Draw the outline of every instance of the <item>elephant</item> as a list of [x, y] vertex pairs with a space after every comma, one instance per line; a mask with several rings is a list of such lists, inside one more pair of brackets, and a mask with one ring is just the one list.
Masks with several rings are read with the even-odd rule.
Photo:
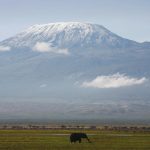
[[86, 138], [89, 143], [91, 143], [91, 142], [87, 136], [86, 133], [72, 133], [70, 136], [70, 140], [71, 144], [73, 141], [75, 143], [77, 140], [80, 144], [81, 143], [81, 139], [84, 138]]

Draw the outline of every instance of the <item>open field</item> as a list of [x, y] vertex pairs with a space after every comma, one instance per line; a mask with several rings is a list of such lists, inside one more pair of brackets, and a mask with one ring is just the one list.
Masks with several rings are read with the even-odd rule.
[[[0, 130], [0, 150], [150, 150], [150, 132], [144, 132], [140, 131], [136, 132], [126, 131], [110, 131], [90, 130], [86, 130], [82, 131], [72, 130]], [[69, 141], [69, 134], [73, 132], [84, 132], [88, 134], [88, 136], [92, 142], [93, 143], [89, 143], [84, 139], [83, 139], [81, 144], [78, 143], [72, 144]]]

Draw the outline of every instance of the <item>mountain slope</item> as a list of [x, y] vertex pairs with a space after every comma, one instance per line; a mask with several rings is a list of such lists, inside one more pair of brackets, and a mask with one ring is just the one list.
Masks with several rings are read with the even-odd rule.
[[14, 47], [16, 48], [21, 47], [28, 47], [32, 48], [37, 42], [46, 42], [55, 47], [65, 47], [70, 48], [77, 47], [81, 48], [85, 47], [89, 47], [93, 48], [95, 47], [116, 48], [123, 48], [130, 47], [138, 45], [138, 43], [137, 42], [125, 39], [111, 32], [102, 26], [95, 24], [86, 23], [74, 22], [68, 22], [66, 23], [54, 23], [39, 25], [35, 25], [20, 33], [15, 36], [8, 39], [0, 43], [2, 45]]
[[[24, 101], [30, 103], [34, 102], [39, 104], [35, 111], [39, 110], [40, 103], [45, 103], [41, 111], [41, 115], [49, 111], [44, 112], [44, 108], [47, 102], [57, 107], [61, 102], [68, 105], [70, 116], [78, 117], [81, 112], [84, 117], [84, 113], [96, 118], [101, 114], [108, 117], [116, 115], [116, 107], [118, 112], [117, 114], [120, 118], [123, 116], [130, 116], [132, 108], [135, 110], [134, 104], [138, 106], [138, 111], [145, 115], [148, 111], [149, 106], [149, 99], [150, 95], [149, 91], [150, 85], [149, 81], [150, 75], [150, 70], [149, 66], [150, 62], [150, 42], [140, 43], [123, 38], [113, 33], [102, 26], [88, 23], [72, 22], [68, 22], [66, 23], [53, 23], [41, 25], [35, 25], [20, 33], [15, 36], [0, 42], [0, 101], [5, 101], [9, 103], [12, 101], [16, 102], [14, 108], [15, 109], [18, 102]], [[117, 73], [123, 78], [123, 82], [134, 82], [141, 79], [146, 79], [143, 84], [115, 88], [100, 88], [84, 87], [82, 83], [92, 83], [100, 79], [108, 79], [111, 83]], [[63, 113], [60, 111], [66, 109], [62, 104], [62, 109], [58, 112], [58, 116]], [[4, 116], [12, 113], [11, 109], [8, 114], [4, 112]], [[137, 112], [134, 112], [132, 117], [136, 116]], [[128, 105], [129, 110], [123, 107]], [[145, 111], [142, 107], [146, 107]], [[104, 84], [107, 81], [103, 81]], [[97, 102], [100, 105], [96, 105]], [[109, 111], [110, 107], [112, 111]], [[101, 111], [107, 111], [104, 113]]]

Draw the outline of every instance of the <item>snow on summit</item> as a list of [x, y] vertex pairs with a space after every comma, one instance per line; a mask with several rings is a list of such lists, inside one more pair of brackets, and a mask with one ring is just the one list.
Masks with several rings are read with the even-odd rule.
[[102, 26], [100, 25], [88, 23], [76, 22], [61, 22], [57, 23], [53, 23], [37, 25], [34, 25], [30, 27], [24, 31], [20, 33], [15, 36], [0, 42], [0, 45], [4, 46], [19, 47], [27, 47], [32, 48], [39, 42], [44, 42], [52, 46], [59, 48], [63, 48], [84, 47], [120, 47], [124, 46], [123, 47], [134, 44], [135, 42], [123, 38], [111, 32]]

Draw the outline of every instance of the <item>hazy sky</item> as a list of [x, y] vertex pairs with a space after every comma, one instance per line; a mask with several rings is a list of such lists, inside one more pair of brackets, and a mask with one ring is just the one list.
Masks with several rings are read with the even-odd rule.
[[119, 35], [133, 40], [140, 41], [150, 41], [150, 0], [0, 0], [0, 41], [8, 37], [12, 36], [17, 33], [32, 25], [37, 24], [48, 23], [53, 22], [74, 21], [78, 21], [95, 23], [100, 24], [104, 26], [113, 32]]

